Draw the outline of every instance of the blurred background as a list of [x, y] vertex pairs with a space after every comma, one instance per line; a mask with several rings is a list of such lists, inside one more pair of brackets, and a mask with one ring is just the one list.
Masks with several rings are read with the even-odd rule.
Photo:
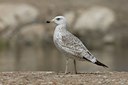
[[[66, 17], [68, 21], [68, 26], [70, 31], [75, 35], [80, 38], [90, 51], [96, 56], [98, 60], [109, 66], [108, 70], [113, 71], [128, 71], [128, 8], [128, 0], [0, 0], [0, 71], [50, 71], [63, 72], [65, 68], [65, 58], [54, 46], [52, 37], [55, 26], [55, 24], [46, 24], [45, 21], [53, 18], [58, 15], [62, 15]], [[90, 63], [86, 62], [77, 61], [78, 72], [91, 72], [107, 70], [103, 68]], [[73, 71], [73, 64], [71, 59], [69, 67], [70, 65], [69, 71]]]

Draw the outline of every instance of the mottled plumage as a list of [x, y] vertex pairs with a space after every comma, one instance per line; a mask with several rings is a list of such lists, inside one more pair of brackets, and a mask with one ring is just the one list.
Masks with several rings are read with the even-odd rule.
[[[57, 48], [69, 58], [75, 59], [73, 60], [75, 61], [76, 59], [81, 60], [86, 60], [88, 61], [104, 67], [108, 67], [107, 66], [103, 64], [98, 61], [97, 60], [88, 50], [84, 45], [77, 37], [72, 34], [66, 29], [66, 24], [67, 26], [66, 21], [66, 19], [62, 16], [59, 16], [55, 17], [52, 21], [56, 23], [57, 25], [54, 32], [54, 36], [53, 39], [55, 44]], [[49, 20], [48, 22], [50, 22]], [[75, 65], [75, 62], [74, 63]]]

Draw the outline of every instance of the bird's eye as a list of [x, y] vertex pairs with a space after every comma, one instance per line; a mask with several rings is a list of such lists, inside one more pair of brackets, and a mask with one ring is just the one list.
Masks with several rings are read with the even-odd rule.
[[58, 18], [55, 20], [60, 20], [62, 18]]

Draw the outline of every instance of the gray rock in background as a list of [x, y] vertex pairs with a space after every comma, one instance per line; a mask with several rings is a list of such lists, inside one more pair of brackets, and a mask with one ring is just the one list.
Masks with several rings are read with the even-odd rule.
[[86, 31], [87, 30], [93, 30], [91, 31], [96, 30], [100, 30], [104, 32], [104, 31], [108, 30], [111, 25], [115, 20], [115, 15], [114, 10], [113, 12], [110, 8], [101, 6], [94, 6], [86, 9], [82, 9], [84, 10], [79, 9], [77, 10], [78, 11], [72, 12], [73, 11], [65, 13], [64, 16], [67, 18], [69, 26], [70, 25], [72, 25], [74, 21], [73, 30], [74, 30], [80, 33], [78, 34], [82, 34], [81, 33]]
[[36, 44], [37, 42], [37, 45], [40, 45], [42, 41], [45, 37], [46, 35], [45, 34], [46, 30], [45, 32], [45, 27], [43, 25], [39, 24], [30, 24], [32, 25], [28, 25], [22, 28], [21, 29], [19, 33], [18, 34], [18, 38], [16, 39], [21, 45], [24, 44]]
[[12, 35], [11, 34], [16, 28], [17, 30], [17, 27], [27, 23], [29, 23], [33, 21], [37, 18], [39, 14], [38, 10], [34, 7], [30, 5], [26, 4], [16, 4], [2, 3], [4, 4], [0, 4], [0, 33], [2, 33], [2, 37], [7, 38]]

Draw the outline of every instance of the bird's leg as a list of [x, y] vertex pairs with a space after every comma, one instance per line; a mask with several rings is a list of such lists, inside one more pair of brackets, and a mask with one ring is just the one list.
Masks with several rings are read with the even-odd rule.
[[74, 65], [75, 74], [77, 74], [76, 62], [75, 58], [73, 61]]
[[68, 72], [68, 63], [69, 59], [67, 57], [66, 62], [65, 74], [69, 73]]

